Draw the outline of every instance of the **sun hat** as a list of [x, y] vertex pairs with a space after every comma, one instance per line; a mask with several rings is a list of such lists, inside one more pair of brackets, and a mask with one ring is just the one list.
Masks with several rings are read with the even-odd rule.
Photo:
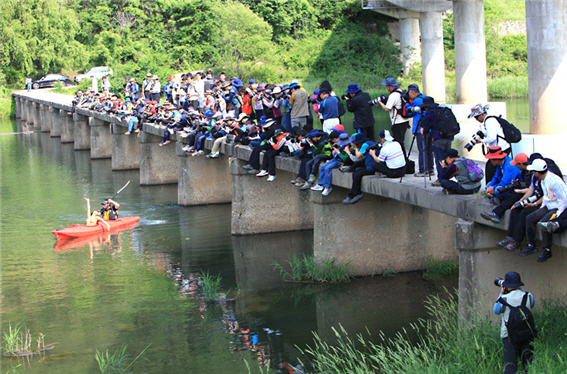
[[510, 163], [512, 164], [510, 165], [525, 164], [529, 161], [528, 156], [524, 153], [518, 153]]
[[256, 83], [256, 80], [254, 79], [250, 79], [249, 82], [250, 85]]
[[397, 87], [399, 84], [397, 83], [395, 78], [386, 78], [386, 80], [381, 83], [381, 85], [386, 86], [393, 86]]
[[471, 108], [471, 112], [468, 116], [469, 119], [475, 117], [479, 116], [487, 112], [490, 106], [488, 104], [484, 106], [480, 103]]
[[147, 73], [146, 76], [146, 77], [150, 77], [153, 75], [151, 73]]
[[414, 83], [415, 84], [410, 84], [408, 87], [408, 91], [412, 91], [420, 93], [419, 92], [419, 87], [418, 85]]
[[363, 133], [355, 133], [351, 138], [351, 143], [358, 144], [362, 143], [368, 140]]
[[273, 119], [268, 119], [263, 126], [263, 128], [268, 128], [272, 126], [275, 122]]
[[506, 273], [504, 281], [502, 284], [503, 287], [509, 288], [513, 288], [520, 287], [524, 285], [525, 284], [521, 282], [521, 278], [519, 273], [512, 271], [507, 273]]
[[485, 158], [490, 159], [503, 159], [508, 155], [504, 152], [503, 152], [500, 146], [493, 146], [489, 148], [488, 152], [485, 156]]
[[333, 129], [334, 130], [340, 133], [344, 132], [344, 126], [342, 124], [338, 124], [334, 126]]
[[226, 81], [222, 83], [221, 87], [224, 88], [225, 88], [233, 84], [231, 81]]
[[296, 82], [292, 82], [289, 87], [291, 89], [299, 88], [300, 87], [298, 83]]
[[282, 91], [283, 91], [290, 88], [289, 84], [285, 84], [281, 87]]
[[348, 86], [346, 93], [356, 93], [361, 91], [361, 90], [356, 83], [353, 83]]
[[337, 140], [337, 144], [339, 144], [342, 148], [351, 142], [349, 137], [347, 133], [345, 132], [344, 132], [339, 135], [339, 139]]
[[444, 152], [444, 158], [450, 157], [448, 158], [455, 158], [459, 156], [458, 151], [454, 149], [451, 148]]
[[419, 106], [420, 108], [427, 107], [431, 108], [435, 108], [439, 105], [436, 103], [435, 104], [434, 98], [429, 96], [427, 96], [423, 98], [423, 103], [420, 105]]
[[157, 75], [153, 75], [152, 78], [153, 80], [158, 79], [158, 76]]
[[393, 141], [394, 139], [391, 135], [389, 131], [387, 130], [382, 130], [379, 134], [379, 136], [387, 141]]
[[282, 92], [281, 87], [278, 86], [274, 88], [272, 92], [274, 94], [278, 94]]
[[212, 117], [214, 114], [215, 113], [211, 110], [207, 110], [205, 113], [205, 117]]
[[260, 90], [265, 90], [266, 86], [265, 83], [260, 83], [257, 88], [257, 90], [262, 91]]
[[527, 167], [527, 170], [532, 171], [540, 172], [544, 172], [547, 171], [547, 164], [545, 160], [541, 159], [535, 159], [532, 163], [532, 164]]
[[243, 85], [242, 81], [240, 79], [236, 79], [233, 81], [233, 85], [236, 87], [242, 87]]
[[250, 118], [250, 116], [248, 114], [244, 113], [240, 113], [239, 117], [238, 118], [239, 123], [241, 121], [245, 118]]

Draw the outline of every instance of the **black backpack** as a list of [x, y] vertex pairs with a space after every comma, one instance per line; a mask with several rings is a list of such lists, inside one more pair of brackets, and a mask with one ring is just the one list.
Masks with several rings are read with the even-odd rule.
[[512, 124], [505, 119], [500, 116], [496, 117], [497, 116], [488, 116], [487, 118], [493, 117], [497, 119], [503, 131], [504, 135], [504, 140], [511, 144], [520, 142], [522, 138], [522, 134], [520, 130]]
[[451, 109], [447, 107], [442, 107], [440, 106], [434, 109], [433, 108], [435, 118], [437, 123], [437, 129], [441, 136], [445, 138], [458, 134], [460, 131], [460, 126], [456, 119], [454, 114]]
[[342, 117], [346, 112], [344, 105], [340, 99], [338, 98], [337, 97], [338, 105], [338, 113], [339, 117]]
[[501, 298], [497, 301], [510, 308], [509, 318], [506, 324], [509, 339], [512, 344], [518, 345], [532, 341], [537, 337], [537, 330], [535, 326], [533, 315], [530, 310], [526, 305], [529, 294], [527, 291], [523, 297], [520, 305], [513, 307]]

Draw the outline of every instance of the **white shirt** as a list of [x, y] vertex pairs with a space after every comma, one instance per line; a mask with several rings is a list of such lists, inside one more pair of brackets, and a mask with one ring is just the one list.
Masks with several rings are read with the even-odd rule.
[[159, 81], [157, 80], [155, 80], [152, 87], [151, 92], [155, 94], [156, 93], [161, 93], [161, 85]]
[[409, 121], [401, 116], [401, 110], [402, 106], [401, 95], [398, 91], [392, 91], [388, 97], [388, 101], [385, 105], [389, 110], [389, 114], [392, 124], [396, 124], [405, 122]]
[[485, 138], [481, 140], [484, 143], [489, 147], [496, 146], [500, 146], [503, 152], [504, 151], [510, 148], [510, 144], [504, 139], [504, 133], [502, 128], [500, 124], [496, 118], [487, 116], [485, 119], [483, 124], [485, 129], [483, 132], [485, 134]]
[[548, 171], [546, 177], [542, 181], [542, 189], [544, 194], [542, 203], [542, 207], [546, 207], [550, 210], [554, 209], [558, 209], [556, 214], [558, 216], [564, 211], [567, 206], [567, 187], [560, 177], [554, 174], [550, 171]]
[[405, 158], [400, 144], [396, 141], [386, 141], [383, 145], [378, 158], [381, 162], [385, 162], [386, 166], [390, 169], [397, 169], [405, 166]]

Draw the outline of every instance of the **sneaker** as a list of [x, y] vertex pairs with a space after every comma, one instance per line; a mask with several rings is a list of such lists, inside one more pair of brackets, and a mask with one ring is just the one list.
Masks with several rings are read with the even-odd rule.
[[350, 172], [352, 171], [350, 167], [348, 166], [341, 166], [340, 168], [339, 166], [339, 171], [342, 172]]
[[268, 171], [264, 170], [261, 170], [260, 172], [255, 175], [258, 177], [263, 177], [269, 175]]
[[161, 143], [163, 144], [159, 144], [164, 146], [170, 144], [170, 141], [168, 140], [164, 142]]
[[552, 257], [552, 253], [550, 249], [544, 248], [542, 251], [542, 252], [538, 258], [537, 257], [537, 262], [538, 262], [542, 263], [547, 261], [548, 259]]
[[291, 179], [291, 184], [295, 184], [294, 185], [302, 178], [297, 177], [296, 179], [292, 180]]
[[169, 130], [168, 128], [169, 133], [172, 134], [174, 133], [174, 130], [170, 128]]
[[308, 182], [311, 184], [315, 182], [315, 180], [316, 176], [314, 174], [310, 174], [309, 179], [308, 177]]
[[537, 253], [538, 251], [537, 247], [534, 244], [528, 243], [525, 249], [518, 253], [518, 256], [523, 257]]
[[308, 181], [306, 181], [300, 188], [300, 190], [307, 190], [311, 188], [311, 183]]
[[191, 147], [188, 145], [187, 145], [183, 147], [182, 150], [182, 151], [189, 152], [189, 151]]
[[303, 185], [306, 181], [302, 178], [298, 178], [298, 180], [295, 184], [295, 186], [299, 187], [303, 186]]
[[254, 169], [250, 169], [248, 172], [248, 174], [257, 174], [261, 171]]
[[430, 170], [425, 174], [428, 176], [435, 176], [435, 172], [434, 170]]
[[387, 175], [384, 174], [379, 172], [375, 172], [375, 177], [378, 178], [387, 178]]
[[480, 214], [483, 219], [490, 221], [494, 223], [500, 223], [500, 219], [499, 218], [495, 213], [491, 212], [481, 212]]
[[312, 187], [311, 188], [312, 191], [323, 191], [325, 188], [321, 185], [317, 184], [319, 185], [316, 185]]
[[274, 175], [269, 175], [269, 177], [267, 179], [268, 182], [271, 182], [275, 180], [276, 178], [276, 176]]
[[417, 172], [419, 173], [415, 173], [414, 176], [415, 177], [424, 177], [428, 175], [428, 173], [426, 172]]
[[351, 204], [353, 204], [357, 202], [364, 197], [363, 196], [362, 194], [361, 194], [359, 194], [357, 195], [351, 199]]
[[254, 168], [249, 164], [242, 166], [242, 169], [248, 170], [252, 170]]
[[325, 188], [322, 193], [323, 196], [327, 196], [332, 192], [332, 188], [330, 186], [329, 188]]
[[199, 151], [193, 153], [192, 156], [195, 157], [193, 156], [198, 156], [204, 154], [204, 151], [203, 150], [199, 150]]
[[133, 132], [138, 133], [140, 132], [140, 129], [137, 129]]
[[212, 154], [212, 153], [206, 156], [206, 157], [211, 159], [215, 159], [219, 158], [219, 153]]
[[559, 225], [560, 226], [558, 222], [550, 221], [548, 222], [538, 222], [537, 224], [538, 228], [539, 228], [548, 232], [549, 233], [553, 234], [554, 233], [559, 229]]
[[433, 187], [441, 187], [441, 184], [439, 180], [436, 181], [431, 184]]
[[443, 187], [442, 192], [444, 195], [448, 195], [450, 194], [449, 190], [448, 190], [444, 188]]
[[159, 145], [160, 147], [164, 145], [164, 142], [163, 141], [159, 143]]
[[510, 252], [514, 252], [515, 250], [519, 248], [519, 243], [514, 240], [511, 240], [505, 247], [506, 250]]
[[503, 240], [496, 243], [496, 246], [501, 247], [505, 247], [513, 241], [513, 239], [512, 238], [507, 236]]
[[130, 135], [131, 133], [132, 132], [128, 131], [123, 134], [125, 135]]
[[348, 205], [348, 204], [352, 204], [352, 198], [348, 196], [347, 197], [347, 198], [343, 200], [343, 202], [341, 203]]

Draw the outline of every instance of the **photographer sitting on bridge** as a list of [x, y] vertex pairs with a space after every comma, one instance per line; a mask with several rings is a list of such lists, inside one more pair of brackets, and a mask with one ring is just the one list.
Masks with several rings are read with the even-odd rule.
[[356, 133], [351, 138], [351, 151], [355, 154], [357, 158], [364, 158], [364, 165], [356, 168], [352, 175], [352, 184], [351, 189], [346, 199], [343, 200], [343, 204], [353, 204], [363, 198], [361, 191], [361, 184], [363, 176], [374, 174], [373, 164], [377, 163], [376, 162], [369, 152], [370, 148], [374, 147], [377, 145], [368, 139], [361, 133]]
[[[479, 191], [484, 174], [478, 165], [472, 161], [464, 158], [459, 158], [458, 150], [450, 149], [444, 153], [444, 160], [441, 161], [441, 166], [443, 169], [444, 173], [439, 176], [439, 180], [446, 194], [472, 194]], [[452, 179], [456, 179], [456, 181], [450, 180]]]
[[382, 130], [379, 135], [380, 137], [381, 146], [377, 153], [375, 148], [369, 148], [369, 155], [376, 161], [371, 165], [374, 171], [378, 172], [378, 177], [396, 178], [404, 176], [405, 167], [406, 163], [403, 150], [401, 146], [390, 134], [388, 130]]
[[520, 178], [521, 171], [515, 166], [511, 164], [511, 158], [504, 152], [502, 150], [500, 146], [491, 146], [488, 152], [485, 156], [492, 165], [496, 167], [496, 172], [493, 178], [486, 186], [486, 193], [493, 204], [499, 205], [501, 201], [508, 197], [510, 191], [503, 190], [502, 187], [510, 185], [514, 180]]

